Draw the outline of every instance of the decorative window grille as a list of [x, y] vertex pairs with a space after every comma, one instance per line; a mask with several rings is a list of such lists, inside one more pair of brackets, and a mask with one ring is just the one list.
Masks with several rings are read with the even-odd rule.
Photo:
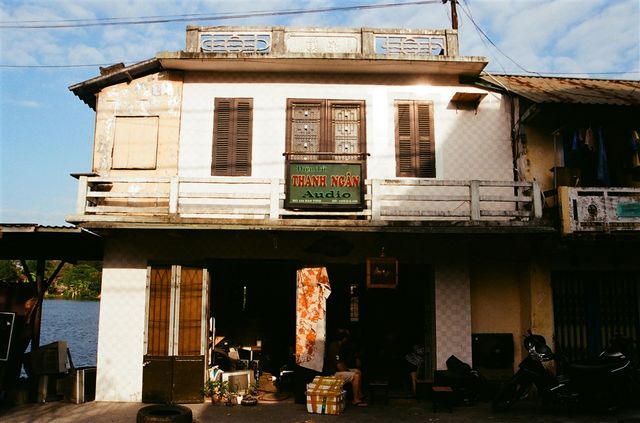
[[379, 35], [375, 37], [375, 50], [376, 54], [391, 55], [406, 55], [429, 56], [446, 55], [445, 49], [446, 41], [444, 36], [413, 36], [391, 35]]
[[200, 50], [204, 53], [251, 53], [266, 54], [271, 52], [271, 34], [251, 33], [200, 33]]
[[208, 274], [205, 269], [173, 265], [175, 266], [148, 266], [147, 295], [146, 355], [155, 356], [171, 356], [175, 355], [190, 356], [204, 355], [206, 347], [206, 323], [207, 297]]
[[[289, 151], [298, 155], [305, 154], [304, 159], [309, 160], [315, 160], [319, 158], [333, 160], [357, 160], [365, 150], [364, 133], [364, 101], [310, 100], [302, 100], [290, 99], [288, 105], [289, 119], [288, 117]], [[337, 153], [334, 155], [308, 155], [309, 153]], [[353, 152], [353, 156], [348, 155]]]

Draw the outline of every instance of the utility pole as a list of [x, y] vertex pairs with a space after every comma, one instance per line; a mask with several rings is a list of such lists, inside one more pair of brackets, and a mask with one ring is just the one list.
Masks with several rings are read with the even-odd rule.
[[451, 9], [452, 29], [458, 30], [458, 18], [456, 6], [457, 0], [442, 0], [442, 3], [445, 4], [449, 1], [451, 5]]

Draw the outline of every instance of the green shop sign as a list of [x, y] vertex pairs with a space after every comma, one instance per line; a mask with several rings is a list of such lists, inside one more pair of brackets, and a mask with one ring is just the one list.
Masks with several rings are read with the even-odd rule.
[[621, 203], [617, 204], [616, 212], [618, 217], [640, 217], [640, 202], [630, 202], [628, 203]]
[[362, 163], [325, 162], [288, 162], [285, 207], [295, 209], [363, 209], [363, 192]]

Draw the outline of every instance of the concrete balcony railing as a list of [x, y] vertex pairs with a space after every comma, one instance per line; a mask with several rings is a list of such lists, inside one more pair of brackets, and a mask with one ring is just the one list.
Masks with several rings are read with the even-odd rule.
[[377, 56], [395, 57], [400, 56], [427, 57], [432, 56], [458, 56], [458, 37], [457, 30], [421, 30], [364, 28], [360, 29], [342, 28], [331, 29], [271, 27], [210, 27], [188, 26], [187, 31], [186, 52], [225, 55], [234, 54], [279, 56], [300, 54], [312, 56], [316, 55], [347, 54], [366, 57]]
[[325, 226], [340, 226], [345, 220], [361, 226], [370, 226], [406, 223], [413, 226], [422, 222], [445, 222], [504, 226], [536, 222], [542, 215], [542, 199], [537, 182], [492, 181], [448, 181], [411, 178], [395, 179], [373, 179], [364, 181], [364, 207], [357, 210], [294, 210], [285, 208], [285, 184], [282, 178], [222, 177], [190, 178], [182, 177], [149, 178], [80, 176], [76, 215], [66, 217], [69, 222], [119, 222], [156, 223], [223, 222], [237, 224], [268, 225], [286, 221], [295, 225], [307, 219], [322, 220]]
[[558, 190], [558, 202], [560, 209], [561, 226], [563, 234], [582, 233], [640, 232], [640, 188], [629, 188], [615, 187], [611, 188], [595, 187], [574, 187], [560, 186]]

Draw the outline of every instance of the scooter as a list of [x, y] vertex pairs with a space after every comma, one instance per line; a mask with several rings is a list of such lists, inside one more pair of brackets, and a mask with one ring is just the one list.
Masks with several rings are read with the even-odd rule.
[[529, 330], [524, 339], [524, 346], [529, 355], [519, 364], [519, 370], [509, 380], [502, 384], [492, 401], [493, 411], [503, 411], [508, 409], [519, 400], [528, 397], [534, 386], [544, 405], [551, 406], [566, 404], [573, 404], [610, 410], [615, 409], [625, 401], [632, 378], [633, 368], [629, 354], [625, 352], [621, 342], [614, 342], [593, 360], [573, 363], [557, 363], [567, 373], [555, 376], [542, 364], [556, 358], [543, 336], [534, 334]]

